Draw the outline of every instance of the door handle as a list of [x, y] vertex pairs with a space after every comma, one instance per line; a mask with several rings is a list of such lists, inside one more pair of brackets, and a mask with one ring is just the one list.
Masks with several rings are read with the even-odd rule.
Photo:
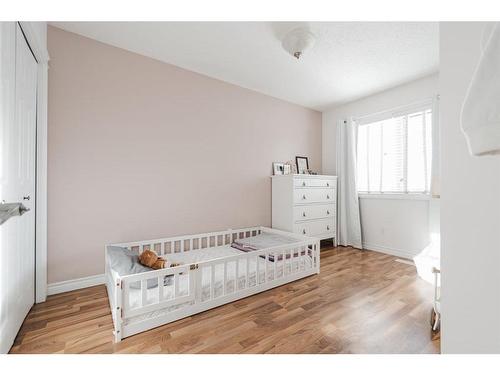
[[30, 196], [28, 194], [27, 196], [23, 196], [23, 200], [30, 200]]
[[0, 206], [0, 225], [2, 224], [10, 218], [14, 216], [20, 216], [30, 210], [29, 208], [25, 207], [22, 203], [18, 202], [14, 203], [1, 203]]

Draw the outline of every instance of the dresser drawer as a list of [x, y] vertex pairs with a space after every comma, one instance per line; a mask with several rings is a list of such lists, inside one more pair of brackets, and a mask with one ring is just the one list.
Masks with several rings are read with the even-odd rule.
[[326, 204], [324, 205], [312, 205], [294, 206], [294, 222], [316, 219], [321, 219], [333, 217], [335, 216], [335, 204]]
[[330, 188], [313, 188], [307, 189], [294, 189], [294, 204], [322, 203], [332, 203], [336, 201], [336, 189]]
[[300, 234], [313, 237], [315, 236], [329, 234], [333, 237], [336, 235], [335, 220], [332, 218], [328, 219], [320, 220], [306, 222], [302, 222], [294, 224], [294, 233]]
[[308, 178], [294, 178], [294, 187], [300, 188], [309, 187], [310, 187], [336, 188], [336, 181], [332, 179], [309, 178]]

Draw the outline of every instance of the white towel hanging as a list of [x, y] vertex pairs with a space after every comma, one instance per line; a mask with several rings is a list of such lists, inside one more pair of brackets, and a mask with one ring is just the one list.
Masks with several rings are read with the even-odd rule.
[[485, 28], [481, 43], [482, 53], [478, 64], [475, 70], [462, 107], [461, 120], [461, 127], [466, 137], [471, 155], [483, 155], [500, 153], [500, 28], [497, 23], [490, 23]]

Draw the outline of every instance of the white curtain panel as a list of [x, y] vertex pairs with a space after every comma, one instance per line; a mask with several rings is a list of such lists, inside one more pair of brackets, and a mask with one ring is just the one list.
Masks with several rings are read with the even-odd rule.
[[337, 209], [338, 215], [338, 244], [345, 246], [351, 246], [362, 249], [362, 241], [359, 202], [356, 180], [357, 179], [356, 166], [357, 130], [356, 122], [343, 120], [338, 122], [337, 127], [337, 165], [338, 187], [338, 205]]

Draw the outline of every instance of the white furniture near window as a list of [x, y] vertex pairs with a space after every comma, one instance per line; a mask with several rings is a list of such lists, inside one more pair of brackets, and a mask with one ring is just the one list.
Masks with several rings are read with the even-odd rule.
[[272, 176], [272, 228], [321, 239], [334, 239], [335, 245], [337, 241], [336, 226], [337, 176], [315, 175], [294, 174], [292, 175], [280, 175]]

